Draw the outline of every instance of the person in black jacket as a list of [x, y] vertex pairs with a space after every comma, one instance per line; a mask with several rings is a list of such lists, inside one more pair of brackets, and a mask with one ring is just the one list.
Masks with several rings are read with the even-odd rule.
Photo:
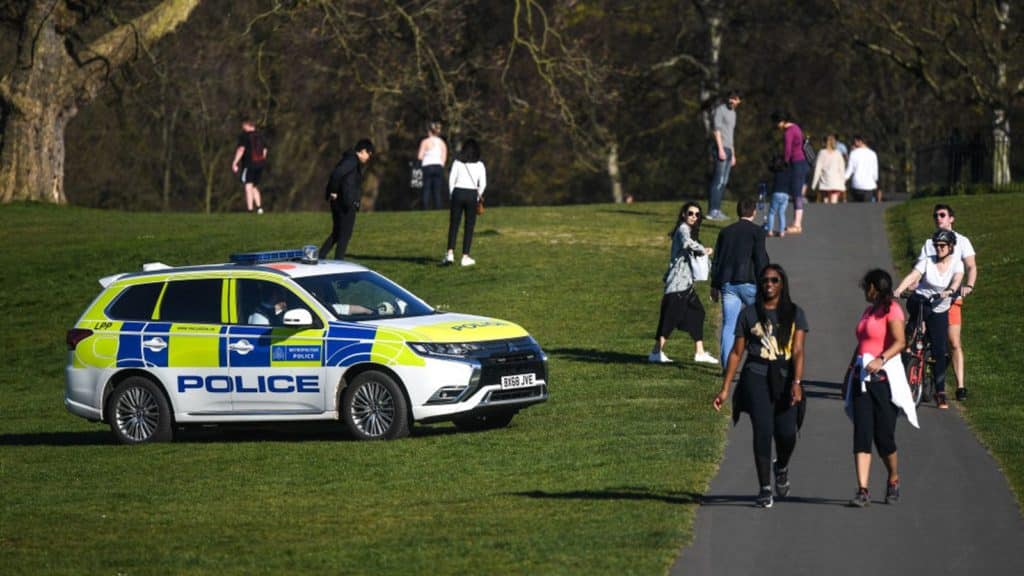
[[752, 221], [756, 213], [756, 201], [750, 198], [743, 198], [737, 204], [737, 212], [741, 219], [723, 229], [717, 239], [710, 277], [712, 301], [718, 302], [721, 298], [723, 318], [720, 342], [720, 359], [724, 370], [727, 357], [733, 346], [735, 324], [742, 308], [755, 303], [758, 275], [769, 263], [765, 245], [766, 231]]
[[361, 178], [364, 167], [374, 152], [373, 144], [367, 139], [361, 139], [353, 149], [344, 153], [341, 159], [331, 172], [326, 190], [326, 199], [330, 204], [332, 215], [332, 230], [319, 251], [319, 258], [324, 259], [332, 246], [336, 244], [335, 259], [339, 260], [344, 259], [354, 228], [356, 212], [360, 209], [361, 191]]

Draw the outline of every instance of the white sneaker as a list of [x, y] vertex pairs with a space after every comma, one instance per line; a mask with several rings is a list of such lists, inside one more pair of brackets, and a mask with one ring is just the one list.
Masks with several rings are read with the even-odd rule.
[[461, 259], [461, 266], [465, 267], [474, 265], [477, 262], [468, 255], [464, 254]]
[[441, 264], [445, 265], [449, 265], [454, 264], [454, 258], [453, 254], [449, 253], [447, 253], [442, 260]]
[[258, 215], [262, 215], [264, 212], [262, 208], [263, 207], [259, 207], [258, 209], [257, 207], [257, 213]]
[[656, 352], [649, 353], [648, 360], [649, 363], [671, 363], [673, 362], [670, 358], [665, 355], [663, 351]]
[[694, 359], [695, 362], [711, 364], [717, 365], [719, 363], [718, 359], [707, 353], [704, 352], [699, 354], [695, 354]]

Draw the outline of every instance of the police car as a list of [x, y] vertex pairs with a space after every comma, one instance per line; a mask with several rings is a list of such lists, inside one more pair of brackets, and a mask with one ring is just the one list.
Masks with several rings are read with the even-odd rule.
[[385, 277], [365, 267], [346, 261], [317, 261], [315, 246], [300, 250], [236, 254], [228, 264], [178, 267], [151, 262], [140, 272], [101, 278], [102, 291], [67, 334], [68, 356], [65, 403], [69, 412], [93, 421], [106, 421], [119, 441], [133, 443], [171, 440], [177, 426], [204, 423], [341, 420], [358, 439], [391, 439], [407, 435], [412, 424], [451, 420], [462, 429], [505, 427], [519, 410], [547, 399], [547, 358], [538, 343], [520, 326], [503, 320], [438, 311]]

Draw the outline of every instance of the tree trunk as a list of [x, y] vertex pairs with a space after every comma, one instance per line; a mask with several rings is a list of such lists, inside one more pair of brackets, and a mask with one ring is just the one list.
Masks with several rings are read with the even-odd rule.
[[720, 60], [723, 37], [723, 7], [720, 1], [715, 0], [698, 5], [698, 7], [704, 19], [707, 37], [705, 60], [706, 69], [700, 85], [700, 100], [702, 112], [702, 119], [707, 137], [712, 138], [712, 116], [713, 110], [712, 101], [717, 98], [721, 89], [720, 82]]
[[31, 200], [60, 204], [66, 203], [64, 188], [65, 127], [80, 107], [93, 100], [115, 69], [137, 56], [140, 50], [172, 31], [189, 16], [200, 0], [165, 0], [146, 13], [110, 31], [74, 55], [69, 49], [70, 42], [66, 35], [76, 24], [76, 13], [62, 0], [36, 0], [30, 4], [21, 23], [17, 61], [9, 73], [0, 79], [0, 130], [0, 202]]
[[607, 170], [611, 184], [612, 195], [614, 203], [618, 204], [623, 202], [624, 198], [619, 161], [617, 144], [613, 142], [609, 147], [607, 159]]
[[167, 115], [165, 106], [165, 117], [162, 126], [162, 141], [164, 147], [163, 160], [162, 197], [162, 211], [170, 211], [170, 195], [172, 186], [173, 156], [175, 147], [174, 135], [179, 109], [176, 105], [171, 112]]
[[[37, 1], [27, 12], [23, 25], [16, 64], [9, 74], [0, 79], [0, 108], [3, 112], [3, 134], [0, 152], [0, 202], [6, 203], [19, 200], [33, 200], [61, 204], [67, 202], [63, 191], [64, 149], [64, 135], [67, 122], [78, 112], [68, 87], [69, 71], [64, 64], [67, 57], [61, 36], [57, 31], [57, 24], [67, 22], [66, 10], [56, 9], [51, 13], [48, 7]], [[35, 31], [34, 38], [29, 31]]]
[[[1010, 126], [1005, 101], [1000, 101], [993, 111], [993, 186], [997, 187], [1011, 184], [1010, 161]], [[1000, 42], [1001, 56], [996, 65], [995, 74], [995, 92], [1003, 99], [1008, 93], [1007, 59], [1020, 55], [1006, 49], [1006, 42]], [[1007, 38], [1007, 30], [1010, 19], [1010, 1], [1000, 0], [995, 3], [999, 37], [1003, 39]]]
[[[913, 198], [916, 191], [916, 169], [913, 140], [908, 133], [904, 132], [902, 140], [902, 172], [904, 183], [904, 188], [909, 198]], [[893, 191], [888, 191], [890, 199]]]
[[993, 187], [1008, 186], [1011, 182], [1010, 161], [1011, 144], [1009, 120], [1004, 109], [995, 109], [994, 114], [993, 145]]

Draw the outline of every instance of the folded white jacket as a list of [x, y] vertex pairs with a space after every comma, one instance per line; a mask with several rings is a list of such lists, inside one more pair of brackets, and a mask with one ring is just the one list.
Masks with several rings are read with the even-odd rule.
[[[884, 363], [883, 367], [888, 379], [892, 403], [902, 410], [910, 423], [916, 428], [920, 428], [916, 412], [916, 407], [907, 381], [904, 367], [900, 355], [897, 354]], [[853, 419], [852, 398], [852, 390], [855, 385], [865, 391], [869, 375], [865, 368], [875, 357], [870, 354], [864, 354], [856, 358], [853, 370], [850, 371], [850, 380], [847, 384], [844, 405], [847, 415]]]

